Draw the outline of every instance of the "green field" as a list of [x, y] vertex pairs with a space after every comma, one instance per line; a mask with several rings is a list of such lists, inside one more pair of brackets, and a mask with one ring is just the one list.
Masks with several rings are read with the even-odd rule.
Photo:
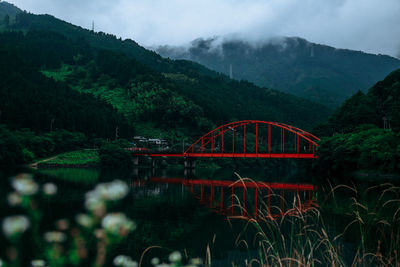
[[49, 160], [40, 162], [39, 164], [42, 165], [48, 165], [55, 166], [53, 165], [68, 166], [77, 166], [75, 165], [90, 166], [99, 165], [100, 162], [98, 152], [97, 150], [78, 150], [76, 151], [68, 152], [57, 155], [56, 157]]

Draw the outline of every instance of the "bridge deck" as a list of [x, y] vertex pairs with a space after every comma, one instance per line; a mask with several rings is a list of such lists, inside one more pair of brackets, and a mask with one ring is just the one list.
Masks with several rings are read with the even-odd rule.
[[175, 157], [198, 158], [204, 157], [211, 158], [300, 158], [309, 159], [316, 158], [316, 154], [306, 153], [175, 153], [157, 152], [151, 153], [153, 152], [135, 152], [131, 154], [134, 156], [163, 157]]

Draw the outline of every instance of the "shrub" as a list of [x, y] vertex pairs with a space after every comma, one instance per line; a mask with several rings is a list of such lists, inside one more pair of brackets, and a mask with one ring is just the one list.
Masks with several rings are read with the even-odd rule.
[[104, 167], [116, 167], [120, 168], [127, 167], [131, 167], [132, 165], [131, 157], [130, 152], [126, 150], [117, 144], [113, 143], [109, 143], [102, 146], [99, 151], [99, 155], [101, 164]]

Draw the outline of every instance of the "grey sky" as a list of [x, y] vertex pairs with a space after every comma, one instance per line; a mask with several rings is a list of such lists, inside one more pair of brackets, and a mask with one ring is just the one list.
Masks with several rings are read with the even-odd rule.
[[220, 36], [234, 34], [253, 40], [262, 40], [272, 36], [299, 36], [313, 42], [325, 44], [341, 48], [346, 48], [375, 53], [388, 54], [394, 56], [400, 54], [400, 0], [194, 0], [36, 0], [7, 0], [22, 9], [35, 13], [48, 13], [67, 21], [87, 28], [91, 27], [92, 20], [95, 20], [95, 30], [114, 34], [123, 38], [131, 38], [145, 46], [164, 44], [179, 45], [200, 37]]

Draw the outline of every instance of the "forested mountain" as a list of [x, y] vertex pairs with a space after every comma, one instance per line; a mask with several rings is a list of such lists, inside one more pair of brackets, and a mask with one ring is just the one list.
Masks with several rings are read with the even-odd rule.
[[324, 45], [314, 44], [300, 38], [278, 38], [263, 42], [253, 43], [237, 39], [227, 40], [218, 37], [207, 39], [197, 39], [187, 46], [183, 47], [162, 46], [154, 49], [163, 56], [175, 59], [183, 59], [192, 60], [216, 71], [229, 75], [232, 66], [233, 78], [239, 80], [243, 79], [253, 82], [258, 85], [272, 88], [306, 98], [310, 100], [332, 106], [337, 106], [359, 90], [366, 92], [374, 84], [395, 69], [400, 67], [400, 60], [388, 56], [368, 54], [360, 51], [354, 51], [342, 49], [338, 49]]
[[[147, 50], [131, 40], [121, 40], [112, 35], [92, 32], [47, 15], [37, 15], [21, 12], [16, 15], [15, 20], [8, 23], [4, 21], [0, 22], [3, 32], [0, 36], [0, 51], [12, 52], [34, 70], [57, 81], [60, 86], [70, 90], [72, 96], [77, 92], [84, 97], [92, 96], [111, 105], [141, 134], [145, 126], [165, 132], [175, 132], [181, 135], [196, 136], [216, 125], [238, 119], [259, 119], [285, 122], [308, 129], [318, 121], [325, 119], [330, 111], [325, 107], [294, 96], [269, 89], [258, 87], [250, 83], [231, 80], [226, 76], [219, 74], [191, 61], [165, 59], [154, 52]], [[24, 94], [21, 88], [15, 87], [13, 80], [8, 79], [8, 87], [1, 87], [7, 92], [15, 89], [20, 96]], [[20, 113], [27, 113], [22, 105]], [[48, 128], [48, 122], [46, 122], [43, 130]], [[22, 127], [32, 127], [23, 123]], [[48, 107], [49, 111], [53, 109], [52, 105]], [[4, 109], [3, 101], [0, 108]], [[8, 61], [1, 63], [7, 65]], [[9, 106], [14, 105], [10, 101]]]
[[371, 124], [381, 128], [392, 129], [397, 132], [400, 132], [400, 69], [399, 69], [389, 74], [384, 80], [380, 81], [370, 88], [366, 94], [359, 91], [341, 105], [329, 119], [327, 123], [321, 124], [318, 131], [322, 135], [331, 135], [334, 133], [347, 133], [352, 131], [359, 126], [363, 124]]
[[7, 15], [9, 18], [10, 19], [14, 19], [16, 15], [17, 14], [22, 12], [20, 9], [13, 5], [9, 3], [5, 2], [0, 2], [0, 20], [4, 20], [4, 19]]
[[330, 169], [334, 174], [353, 171], [359, 169], [395, 173], [399, 174], [400, 168], [400, 68], [387, 76], [384, 80], [380, 81], [370, 88], [367, 94], [358, 92], [349, 99], [345, 101], [341, 107], [337, 109], [327, 122], [315, 128], [313, 132], [322, 137], [320, 144], [319, 152], [318, 167], [325, 172]]
[[[0, 123], [6, 123], [11, 129], [29, 128], [38, 132], [50, 132], [51, 130], [64, 129], [71, 131], [76, 131], [88, 134], [95, 134], [100, 137], [114, 137], [115, 133], [115, 128], [118, 126], [120, 130], [120, 136], [128, 137], [134, 133], [133, 128], [123, 116], [117, 113], [115, 109], [110, 105], [87, 94], [81, 94], [70, 89], [66, 84], [60, 83], [46, 77], [38, 71], [18, 53], [1, 50], [3, 42], [0, 46]], [[5, 39], [0, 37], [1, 41]]]

